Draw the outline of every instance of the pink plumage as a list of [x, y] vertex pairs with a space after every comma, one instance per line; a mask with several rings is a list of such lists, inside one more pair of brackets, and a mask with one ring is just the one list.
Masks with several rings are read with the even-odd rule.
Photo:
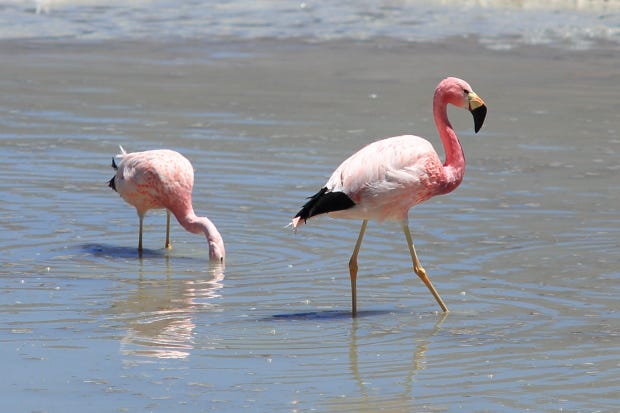
[[192, 192], [194, 181], [194, 172], [191, 163], [179, 153], [171, 150], [153, 150], [141, 152], [126, 153], [121, 146], [121, 154], [117, 155], [120, 160], [118, 167], [113, 159], [113, 166], [117, 171], [115, 175], [109, 182], [109, 186], [115, 190], [126, 202], [135, 207], [140, 221], [138, 251], [142, 252], [142, 237], [143, 219], [147, 211], [151, 209], [167, 209], [167, 226], [165, 247], [170, 249], [169, 236], [170, 213], [174, 214], [180, 224], [188, 231], [192, 233], [205, 235], [208, 243], [210, 260], [223, 262], [225, 255], [224, 243], [219, 232], [213, 223], [206, 217], [197, 217], [193, 209], [192, 202]]
[[465, 160], [460, 143], [447, 117], [447, 105], [451, 104], [469, 110], [474, 118], [476, 133], [481, 128], [486, 115], [486, 107], [482, 99], [475, 94], [469, 84], [461, 79], [450, 77], [440, 82], [435, 91], [433, 102], [433, 111], [435, 123], [444, 147], [446, 159], [443, 163], [429, 141], [418, 136], [406, 135], [379, 140], [366, 146], [344, 161], [334, 172], [323, 188], [309, 199], [292, 221], [294, 229], [313, 216], [324, 214], [339, 218], [363, 219], [362, 227], [349, 264], [352, 290], [352, 311], [356, 315], [356, 295], [357, 257], [368, 220], [394, 220], [402, 223], [416, 274], [423, 280], [444, 312], [448, 310], [418, 260], [408, 226], [408, 212], [410, 208], [434, 196], [449, 193], [461, 183], [465, 169]]

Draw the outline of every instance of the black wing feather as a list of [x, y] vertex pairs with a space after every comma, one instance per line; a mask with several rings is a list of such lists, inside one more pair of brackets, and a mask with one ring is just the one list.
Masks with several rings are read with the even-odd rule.
[[297, 214], [295, 218], [299, 217], [305, 221], [309, 218], [318, 215], [331, 212], [349, 209], [355, 206], [355, 202], [347, 195], [343, 192], [328, 192], [328, 188], [324, 187], [308, 199], [310, 200], [304, 204], [302, 208]]
[[[113, 177], [108, 182], [108, 186], [114, 190], [115, 191], [116, 191], [115, 180], [115, 176]], [[115, 162], [114, 158], [112, 158], [112, 165], [111, 165], [114, 170], [117, 170], [118, 168]]]

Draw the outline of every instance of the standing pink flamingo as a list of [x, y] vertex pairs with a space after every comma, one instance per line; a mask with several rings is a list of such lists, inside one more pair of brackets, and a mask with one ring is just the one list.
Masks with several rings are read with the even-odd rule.
[[468, 109], [473, 115], [475, 132], [479, 131], [484, 121], [487, 110], [483, 100], [474, 93], [468, 83], [458, 78], [450, 77], [441, 81], [435, 91], [433, 102], [434, 120], [445, 150], [446, 160], [443, 164], [430, 142], [418, 136], [408, 135], [388, 138], [369, 144], [347, 159], [335, 170], [323, 188], [312, 196], [292, 220], [293, 229], [311, 217], [326, 213], [333, 217], [364, 220], [349, 263], [352, 294], [352, 315], [357, 315], [356, 300], [357, 258], [368, 220], [393, 220], [401, 222], [413, 264], [414, 271], [429, 289], [444, 312], [448, 309], [429, 279], [416, 254], [408, 224], [408, 212], [410, 208], [434, 196], [449, 193], [460, 184], [464, 176], [465, 160], [461, 146], [447, 116], [447, 104]]
[[121, 160], [117, 167], [113, 158], [112, 166], [117, 172], [109, 182], [109, 186], [116, 191], [128, 203], [136, 208], [139, 218], [139, 235], [138, 252], [142, 253], [143, 220], [146, 212], [151, 209], [167, 209], [167, 223], [165, 248], [171, 248], [169, 239], [170, 225], [170, 211], [174, 214], [180, 224], [188, 231], [195, 234], [204, 233], [208, 241], [210, 261], [224, 262], [225, 250], [223, 240], [215, 225], [206, 217], [198, 217], [194, 212], [192, 204], [192, 191], [194, 180], [194, 174], [192, 164], [186, 158], [179, 153], [171, 150], [153, 150], [141, 152], [128, 153], [121, 147], [121, 154], [117, 155]]

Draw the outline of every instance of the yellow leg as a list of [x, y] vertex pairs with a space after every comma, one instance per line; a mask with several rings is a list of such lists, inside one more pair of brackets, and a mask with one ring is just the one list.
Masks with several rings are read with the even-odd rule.
[[170, 238], [170, 215], [171, 215], [169, 210], [166, 210], [167, 215], [166, 224], [166, 231], [165, 248], [167, 249], [171, 249]]
[[354, 250], [349, 262], [349, 267], [351, 284], [352, 298], [352, 316], [356, 317], [357, 313], [356, 306], [356, 283], [358, 267], [357, 263], [357, 259], [358, 255], [361, 245], [364, 234], [367, 226], [368, 220], [364, 220], [362, 224], [358, 238], [355, 245]]
[[418, 276], [424, 283], [428, 288], [433, 295], [443, 311], [448, 313], [448, 309], [432, 284], [424, 269], [421, 265], [418, 259], [412, 239], [409, 228], [406, 222], [403, 226], [403, 230], [405, 234], [407, 241], [413, 264], [414, 271]]

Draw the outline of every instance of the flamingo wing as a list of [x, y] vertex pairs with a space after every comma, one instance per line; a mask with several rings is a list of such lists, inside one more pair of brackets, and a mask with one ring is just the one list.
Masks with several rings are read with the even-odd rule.
[[304, 220], [323, 213], [331, 213], [335, 216], [346, 218], [386, 220], [390, 219], [405, 220], [409, 209], [414, 205], [428, 198], [434, 194], [433, 188], [440, 179], [441, 171], [441, 163], [431, 144], [425, 139], [411, 135], [405, 135], [372, 142], [344, 161], [334, 172], [323, 188], [310, 198], [296, 217]]

